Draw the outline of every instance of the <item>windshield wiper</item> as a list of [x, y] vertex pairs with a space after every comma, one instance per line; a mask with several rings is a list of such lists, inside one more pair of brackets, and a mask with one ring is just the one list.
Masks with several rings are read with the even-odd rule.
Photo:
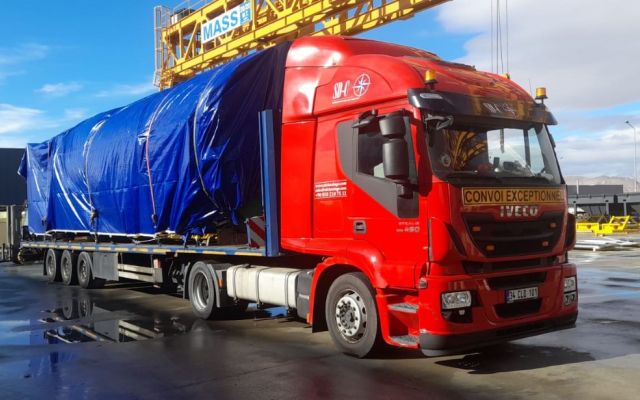
[[521, 175], [512, 175], [510, 176], [503, 176], [500, 178], [505, 179], [517, 179], [532, 180], [530, 179], [537, 180], [542, 180], [547, 183], [553, 182], [551, 180], [543, 176], [539, 175], [531, 175], [527, 176]]
[[494, 175], [481, 175], [474, 171], [455, 171], [457, 172], [452, 172], [446, 175], [444, 179], [455, 178], [459, 178], [492, 180], [500, 182], [502, 181], [501, 178]]

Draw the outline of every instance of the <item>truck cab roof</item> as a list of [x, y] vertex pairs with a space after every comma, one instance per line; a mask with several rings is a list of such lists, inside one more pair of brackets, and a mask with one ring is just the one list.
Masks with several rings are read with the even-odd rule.
[[407, 97], [408, 89], [426, 88], [424, 77], [427, 70], [435, 71], [437, 79], [436, 91], [447, 92], [493, 99], [520, 101], [533, 104], [531, 96], [517, 84], [505, 76], [477, 70], [472, 66], [446, 61], [431, 52], [403, 46], [371, 40], [334, 36], [317, 36], [297, 39], [291, 44], [286, 63], [287, 74], [283, 108], [285, 122], [359, 106]]

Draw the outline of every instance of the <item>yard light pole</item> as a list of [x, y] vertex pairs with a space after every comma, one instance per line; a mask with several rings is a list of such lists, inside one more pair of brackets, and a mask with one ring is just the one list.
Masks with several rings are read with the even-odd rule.
[[633, 129], [634, 137], [634, 192], [637, 192], [637, 180], [638, 180], [637, 176], [636, 157], [637, 159], [636, 140], [636, 127], [631, 123], [628, 120], [624, 122]]

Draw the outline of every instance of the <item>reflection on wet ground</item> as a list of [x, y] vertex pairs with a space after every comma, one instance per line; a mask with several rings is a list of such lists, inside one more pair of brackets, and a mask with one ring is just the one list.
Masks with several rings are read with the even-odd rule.
[[580, 315], [577, 328], [524, 339], [466, 354], [428, 359], [416, 351], [389, 349], [372, 359], [358, 360], [338, 354], [326, 333], [311, 334], [307, 324], [287, 317], [285, 308], [258, 310], [254, 306], [240, 319], [229, 321], [201, 321], [193, 318], [188, 301], [145, 284], [131, 283], [110, 284], [103, 290], [88, 290], [46, 283], [38, 266], [16, 267], [0, 263], [0, 400], [15, 398], [195, 398], [435, 398], [604, 398], [615, 392], [617, 399], [635, 398], [640, 389], [640, 278], [640, 249], [612, 253], [572, 252], [570, 258], [579, 268]]
[[[92, 299], [88, 293], [80, 290], [71, 290], [67, 295], [61, 298], [61, 304], [56, 308], [41, 310], [38, 315], [26, 320], [10, 320], [0, 322], [0, 345], [31, 345], [35, 346], [53, 344], [73, 344], [93, 341], [104, 342], [125, 342], [152, 339], [186, 332], [189, 328], [177, 318], [166, 318], [148, 317], [132, 314], [126, 311], [113, 311], [100, 307], [98, 303]], [[4, 307], [0, 302], [0, 308]]]
[[522, 345], [517, 343], [507, 343], [483, 349], [476, 353], [465, 355], [460, 358], [452, 358], [436, 362], [440, 365], [465, 370], [472, 374], [493, 374], [501, 372], [508, 372], [537, 369], [554, 365], [576, 363], [596, 360], [590, 353], [577, 351], [564, 347]]
[[[97, 346], [162, 339], [182, 335], [192, 330], [203, 330], [208, 333], [217, 331], [207, 322], [192, 317], [188, 302], [177, 295], [164, 293], [151, 285], [132, 282], [111, 284], [101, 290], [89, 290], [44, 282], [37, 265], [17, 267], [9, 264], [0, 264], [0, 389], [4, 379], [27, 379], [58, 374], [59, 365], [80, 359]], [[286, 319], [286, 309], [281, 307], [258, 310], [253, 303], [244, 316], [238, 318], [257, 321]], [[6, 270], [29, 271], [26, 277], [19, 274], [7, 275]], [[2, 400], [9, 397], [0, 395]]]
[[[113, 301], [104, 298], [100, 300], [93, 298], [90, 292], [75, 288], [58, 287], [58, 292], [63, 295], [56, 298], [57, 308], [43, 309], [35, 318], [23, 320], [10, 320], [0, 321], [0, 345], [25, 345], [74, 344], [94, 341], [116, 343], [154, 339], [188, 332], [195, 321], [192, 317], [183, 322], [179, 317], [162, 314], [147, 316], [134, 313], [122, 308], [114, 310], [109, 308]], [[237, 318], [261, 320], [287, 316], [287, 310], [283, 306], [258, 310], [254, 304], [250, 304], [246, 314]], [[0, 311], [15, 307], [15, 302], [0, 301]], [[137, 288], [144, 292], [151, 288], [143, 286]]]

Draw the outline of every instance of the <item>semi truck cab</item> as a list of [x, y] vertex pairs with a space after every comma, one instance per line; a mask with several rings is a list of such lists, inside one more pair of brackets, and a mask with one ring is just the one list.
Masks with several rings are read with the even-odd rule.
[[[314, 272], [307, 320], [318, 330], [328, 328], [336, 344], [347, 353], [366, 355], [379, 339], [366, 336], [377, 328], [383, 340], [391, 345], [422, 349], [427, 355], [437, 355], [573, 326], [577, 316], [576, 267], [567, 261], [567, 251], [575, 244], [574, 221], [567, 212], [566, 193], [548, 126], [557, 123], [544, 104], [544, 92], [537, 101], [507, 77], [478, 71], [470, 66], [443, 61], [432, 53], [390, 44], [352, 38], [316, 37], [295, 40], [289, 51], [285, 75], [280, 161], [281, 245], [283, 250], [322, 256]], [[377, 316], [359, 296], [358, 279], [373, 293]], [[359, 278], [334, 293], [331, 288], [344, 273]]]

